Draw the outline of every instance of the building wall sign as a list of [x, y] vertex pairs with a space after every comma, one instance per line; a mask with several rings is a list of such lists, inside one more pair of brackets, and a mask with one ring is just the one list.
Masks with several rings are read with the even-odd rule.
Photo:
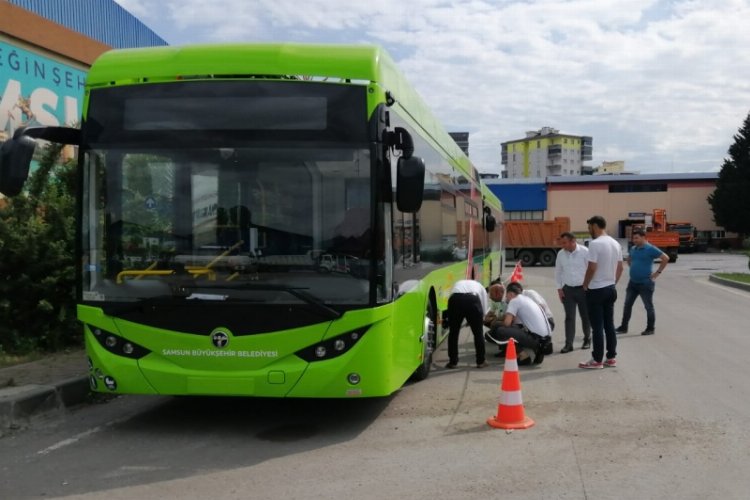
[[83, 97], [86, 74], [85, 72], [23, 49], [0, 41], [0, 142], [12, 136], [15, 130], [21, 126], [44, 125], [58, 126], [76, 124], [80, 119], [80, 103]]

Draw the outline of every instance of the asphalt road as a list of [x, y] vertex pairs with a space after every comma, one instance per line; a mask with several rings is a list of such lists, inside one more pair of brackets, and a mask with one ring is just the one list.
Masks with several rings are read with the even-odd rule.
[[[122, 397], [103, 404], [80, 407], [61, 420], [38, 422], [28, 430], [0, 439], [0, 498], [145, 498], [220, 499], [397, 498], [681, 498], [747, 498], [750, 480], [750, 364], [745, 356], [750, 350], [750, 293], [708, 282], [710, 272], [747, 271], [747, 257], [718, 254], [682, 255], [659, 279], [656, 292], [657, 330], [654, 336], [640, 337], [646, 319], [640, 301], [636, 304], [629, 334], [618, 337], [618, 367], [590, 371], [577, 369], [577, 363], [590, 357], [588, 352], [557, 353], [562, 346], [562, 307], [556, 299], [551, 269], [524, 269], [526, 285], [547, 296], [560, 325], [555, 333], [555, 352], [540, 366], [520, 369], [525, 413], [537, 423], [532, 429], [508, 432], [490, 428], [485, 420], [496, 413], [502, 369], [499, 359], [490, 357], [490, 368], [479, 370], [473, 367], [473, 349], [468, 330], [461, 336], [461, 368], [449, 371], [439, 368], [448, 360], [444, 345], [436, 354], [436, 368], [426, 381], [408, 385], [391, 397], [376, 400], [298, 401], [216, 398], [162, 398]], [[627, 279], [622, 279], [616, 311], [619, 320]]]

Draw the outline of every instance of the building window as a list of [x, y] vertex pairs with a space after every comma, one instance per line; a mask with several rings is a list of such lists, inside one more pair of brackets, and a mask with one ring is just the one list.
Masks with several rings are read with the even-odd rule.
[[544, 211], [541, 210], [537, 211], [505, 211], [505, 220], [544, 220]]
[[609, 193], [633, 193], [656, 192], [667, 192], [667, 183], [642, 184], [625, 183], [609, 184]]

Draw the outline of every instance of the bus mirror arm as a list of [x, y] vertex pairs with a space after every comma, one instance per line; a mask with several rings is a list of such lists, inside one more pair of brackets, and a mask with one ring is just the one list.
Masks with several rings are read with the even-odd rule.
[[389, 147], [402, 151], [402, 158], [408, 159], [411, 158], [414, 152], [414, 145], [413, 140], [409, 132], [405, 129], [401, 127], [396, 127], [393, 132], [388, 132], [387, 141]]
[[48, 126], [36, 126], [23, 129], [22, 134], [28, 137], [64, 144], [80, 146], [81, 142], [81, 133], [80, 129], [70, 127]]
[[35, 138], [67, 144], [80, 144], [80, 130], [67, 127], [40, 126], [36, 127], [20, 128], [15, 131], [13, 138], [4, 142], [0, 148], [0, 192], [10, 197], [18, 195], [21, 191], [26, 181], [36, 145]]

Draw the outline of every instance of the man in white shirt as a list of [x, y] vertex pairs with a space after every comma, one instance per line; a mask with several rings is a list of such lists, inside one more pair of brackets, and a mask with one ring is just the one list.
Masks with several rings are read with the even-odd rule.
[[508, 303], [502, 325], [495, 327], [484, 337], [489, 341], [499, 344], [503, 343], [511, 339], [515, 339], [523, 350], [519, 355], [518, 360], [519, 365], [528, 364], [532, 361], [526, 350], [533, 352], [533, 364], [540, 364], [544, 358], [546, 346], [550, 341], [551, 328], [546, 316], [542, 307], [524, 293], [522, 285], [516, 281], [506, 287], [506, 295]]
[[[593, 344], [592, 357], [589, 361], [579, 363], [579, 368], [592, 369], [600, 369], [605, 366], [612, 367], [616, 366], [616, 353], [617, 339], [614, 322], [614, 305], [617, 299], [616, 284], [619, 280], [623, 270], [622, 248], [618, 242], [606, 233], [606, 220], [601, 216], [594, 216], [587, 221], [590, 233], [593, 239], [589, 244], [588, 261], [583, 287], [586, 292], [587, 306], [592, 330]], [[603, 362], [606, 335], [606, 360]]]
[[554, 331], [555, 327], [555, 323], [553, 314], [551, 309], [546, 301], [539, 292], [531, 289], [524, 289], [522, 294], [530, 298], [541, 307], [549, 324], [551, 330]]
[[575, 235], [569, 232], [565, 232], [560, 235], [562, 247], [557, 255], [555, 267], [555, 279], [559, 298], [563, 305], [565, 312], [565, 344], [560, 353], [572, 352], [576, 326], [576, 307], [580, 315], [584, 336], [584, 340], [581, 349], [589, 349], [591, 340], [591, 331], [586, 302], [586, 295], [583, 289], [583, 283], [588, 263], [587, 258], [589, 249], [577, 243]]
[[483, 368], [487, 366], [485, 359], [485, 347], [483, 335], [483, 321], [490, 309], [489, 299], [485, 288], [479, 282], [472, 280], [460, 280], [453, 287], [449, 298], [447, 311], [449, 327], [448, 346], [449, 361], [445, 368], [454, 369], [458, 364], [458, 339], [462, 323], [466, 319], [473, 333], [476, 355], [476, 363], [478, 368]]

